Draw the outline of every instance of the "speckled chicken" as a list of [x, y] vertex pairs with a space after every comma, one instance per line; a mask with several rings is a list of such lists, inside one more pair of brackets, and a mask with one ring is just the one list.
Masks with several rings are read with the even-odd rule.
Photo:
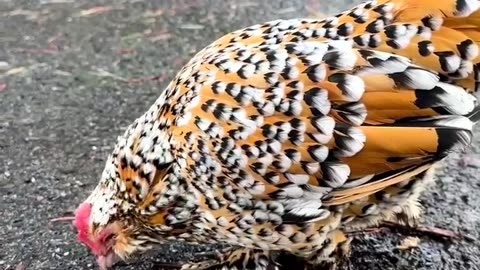
[[430, 177], [434, 165], [454, 151], [467, 147], [471, 141], [473, 124], [480, 117], [474, 92], [478, 89], [479, 66], [478, 43], [480, 39], [480, 2], [476, 0], [381, 0], [367, 2], [331, 18], [279, 20], [256, 25], [227, 34], [202, 50], [182, 68], [147, 112], [138, 118], [119, 138], [96, 188], [77, 210], [75, 223], [79, 239], [90, 248], [102, 268], [110, 267], [117, 258], [126, 259], [168, 241], [183, 241], [194, 244], [224, 244], [231, 245], [210, 261], [185, 264], [181, 269], [276, 269], [275, 255], [281, 252], [301, 258], [309, 268], [334, 260], [336, 256], [348, 253], [349, 241], [345, 231], [376, 225], [386, 220], [414, 222], [420, 213], [417, 199]]

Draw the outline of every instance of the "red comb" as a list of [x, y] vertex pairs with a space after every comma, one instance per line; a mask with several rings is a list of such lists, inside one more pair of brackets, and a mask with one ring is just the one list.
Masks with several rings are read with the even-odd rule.
[[75, 219], [73, 222], [73, 224], [79, 232], [86, 231], [88, 230], [88, 221], [91, 213], [92, 207], [92, 205], [88, 203], [83, 203], [79, 205], [79, 206], [75, 211]]
[[89, 237], [88, 229], [89, 227], [89, 220], [92, 209], [92, 205], [88, 203], [82, 203], [75, 212], [75, 219], [73, 222], [73, 224], [76, 228], [78, 232], [77, 236], [78, 240], [82, 242], [89, 247], [94, 254], [98, 254], [98, 247]]

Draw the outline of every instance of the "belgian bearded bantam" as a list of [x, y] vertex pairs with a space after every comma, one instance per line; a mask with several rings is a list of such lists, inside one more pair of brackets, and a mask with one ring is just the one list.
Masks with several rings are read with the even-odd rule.
[[119, 139], [107, 162], [99, 184], [76, 212], [75, 224], [80, 239], [92, 252], [103, 270], [119, 259], [125, 259], [169, 241], [182, 241], [194, 244], [225, 244], [229, 246], [210, 261], [184, 264], [182, 269], [275, 269], [277, 264], [273, 255], [280, 252], [296, 256], [312, 267], [330, 261], [337, 255], [348, 252], [349, 239], [344, 232], [352, 228], [361, 229], [389, 220], [415, 221], [420, 213], [417, 199], [435, 165], [454, 151], [468, 147], [472, 138], [472, 127], [480, 115], [475, 94], [479, 82], [480, 0], [379, 0], [364, 3], [331, 18], [278, 20], [256, 25], [227, 34], [202, 50], [181, 69], [150, 109], [132, 123]]

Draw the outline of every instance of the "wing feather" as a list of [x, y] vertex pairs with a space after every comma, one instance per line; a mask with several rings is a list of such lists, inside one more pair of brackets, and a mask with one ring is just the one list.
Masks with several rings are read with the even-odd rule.
[[468, 34], [441, 25], [446, 17], [468, 15], [478, 4], [465, 0], [466, 6], [453, 5], [456, 1], [429, 2], [418, 4], [412, 0], [387, 0], [363, 4], [338, 16], [322, 20], [280, 20], [254, 26], [231, 33], [205, 48], [190, 61], [170, 86], [173, 94], [167, 102], [173, 106], [164, 114], [172, 124], [171, 132], [176, 142], [176, 156], [185, 160], [192, 183], [198, 178], [206, 179], [216, 192], [208, 194], [208, 187], [196, 184], [210, 201], [218, 194], [235, 202], [241, 197], [282, 202], [289, 212], [284, 217], [290, 221], [295, 216], [302, 216], [307, 220], [315, 220], [325, 214], [320, 205], [344, 204], [367, 196], [420, 174], [451, 152], [470, 143], [472, 123], [466, 116], [476, 108], [476, 99], [460, 86], [475, 84], [473, 65], [478, 53]]

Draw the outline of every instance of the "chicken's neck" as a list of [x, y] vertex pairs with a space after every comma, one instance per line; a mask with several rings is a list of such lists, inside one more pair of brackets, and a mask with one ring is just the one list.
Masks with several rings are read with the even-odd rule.
[[138, 217], [150, 227], [158, 231], [175, 229], [188, 221], [198, 204], [196, 197], [192, 192], [190, 184], [185, 178], [185, 160], [178, 156], [175, 138], [171, 132], [171, 116], [167, 112], [168, 94], [166, 90], [157, 100], [146, 113], [136, 119], [119, 139], [112, 156], [112, 169], [117, 175], [116, 179], [121, 198], [127, 200]]

